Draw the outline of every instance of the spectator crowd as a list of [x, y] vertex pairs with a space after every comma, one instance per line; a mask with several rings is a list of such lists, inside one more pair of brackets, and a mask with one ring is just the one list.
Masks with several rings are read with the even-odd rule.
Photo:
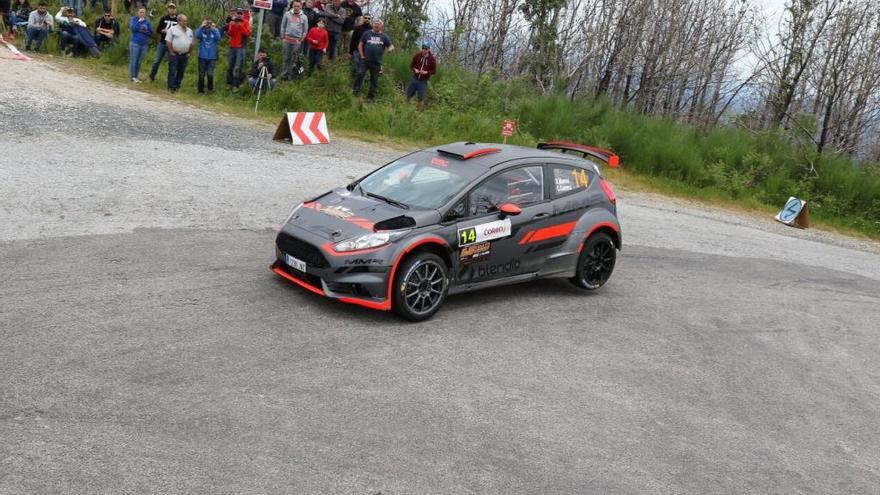
[[[271, 10], [267, 10], [264, 26], [281, 45], [280, 71], [263, 48], [255, 54], [250, 70], [246, 70], [249, 41], [255, 34], [253, 7], [230, 10], [224, 20], [217, 22], [205, 16], [193, 31], [189, 18], [172, 2], [166, 3], [164, 15], [154, 22], [143, 3], [138, 4], [127, 25], [129, 33], [129, 77], [134, 84], [141, 84], [140, 73], [151, 44], [156, 45], [147, 78], [154, 83], [162, 64], [167, 59], [167, 88], [172, 93], [180, 89], [194, 47], [198, 65], [196, 85], [199, 95], [214, 91], [214, 75], [220, 47], [225, 43], [227, 53], [226, 88], [231, 91], [238, 90], [245, 82], [254, 90], [273, 90], [275, 86], [313, 75], [327, 64], [346, 63], [351, 65], [353, 77], [352, 92], [359, 95], [365, 82], [369, 85], [366, 96], [368, 101], [375, 99], [384, 54], [396, 49], [381, 19], [373, 18], [357, 0], [272, 0]], [[82, 19], [87, 0], [62, 0], [61, 8], [54, 17], [48, 11], [47, 2], [40, 0], [34, 10], [27, 0], [0, 0], [0, 27], [14, 35], [23, 32], [27, 51], [42, 50], [50, 33], [57, 29], [59, 48], [64, 55], [101, 57], [102, 50], [124, 38], [120, 23], [111, 13], [110, 0], [91, 1], [91, 9], [102, 12], [90, 28]], [[415, 53], [410, 64], [411, 78], [405, 89], [406, 100], [417, 97], [419, 109], [423, 109], [430, 77], [437, 72], [437, 63], [428, 43], [422, 43], [419, 51]], [[130, 10], [135, 5], [129, 0], [123, 5]]]

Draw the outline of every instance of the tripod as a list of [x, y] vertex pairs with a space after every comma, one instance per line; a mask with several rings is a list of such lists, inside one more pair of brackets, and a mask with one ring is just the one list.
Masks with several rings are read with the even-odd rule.
[[263, 85], [266, 84], [268, 87], [270, 84], [267, 67], [265, 65], [261, 67], [257, 80], [257, 83], [252, 90], [252, 94], [255, 92], [257, 97], [254, 111], [257, 112]]

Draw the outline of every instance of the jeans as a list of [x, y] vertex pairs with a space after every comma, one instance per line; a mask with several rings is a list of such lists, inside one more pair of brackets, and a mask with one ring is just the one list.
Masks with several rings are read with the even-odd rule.
[[362, 64], [362, 60], [359, 51], [356, 50], [352, 52], [352, 57], [354, 73], [357, 74], [360, 70], [360, 68]]
[[207, 91], [213, 91], [214, 89], [213, 81], [214, 77], [214, 72], [217, 60], [215, 59], [208, 59], [198, 58], [198, 80], [197, 85], [199, 93], [204, 93], [205, 89], [205, 79], [207, 76]]
[[168, 56], [169, 60], [168, 71], [168, 89], [173, 92], [179, 89], [184, 76], [185, 70], [188, 63], [188, 54], [181, 54], [173, 55], [169, 52]]
[[48, 34], [48, 30], [36, 28], [30, 28], [26, 30], [26, 48], [30, 48], [32, 42], [36, 41], [35, 51], [39, 51], [42, 45], [43, 40], [47, 38]]
[[407, 99], [408, 99], [418, 93], [418, 100], [421, 101], [425, 99], [426, 94], [428, 86], [428, 80], [418, 80], [414, 75], [406, 89], [405, 95]]
[[274, 89], [277, 81], [275, 78], [267, 79], [269, 78], [259, 78], [249, 77], [248, 81], [251, 88], [256, 89], [258, 82], [262, 79], [262, 85], [261, 83], [262, 88], [270, 90]]
[[328, 58], [331, 62], [335, 59], [336, 51], [340, 36], [340, 32], [334, 32], [328, 31], [329, 44], [328, 47]]
[[74, 53], [78, 53], [82, 51], [81, 47], [79, 45], [81, 44], [81, 40], [79, 36], [66, 31], [60, 31], [60, 37], [59, 48], [63, 52], [67, 45], [72, 45]]
[[246, 47], [237, 48], [229, 47], [228, 53], [227, 85], [236, 87], [236, 88], [240, 86], [243, 80], [245, 58], [246, 54]]
[[370, 71], [370, 85], [367, 98], [372, 100], [375, 96], [381, 67], [381, 63], [366, 60], [361, 63], [360, 69], [357, 74], [354, 86], [354, 93], [356, 94], [360, 92], [366, 72]]
[[150, 80], [155, 80], [157, 74], [161, 63], [167, 52], [167, 47], [164, 41], [160, 41], [157, 46], [154, 61], [151, 68], [149, 76]]
[[[110, 4], [110, 0], [101, 0], [101, 1], [104, 11], [106, 11], [110, 10], [111, 6]], [[95, 5], [96, 7], [97, 0], [90, 0], [90, 6], [93, 11], [94, 11]]]
[[297, 69], [300, 65], [302, 49], [302, 43], [289, 43], [285, 41], [282, 44], [282, 69], [281, 78], [287, 80], [296, 76]]
[[321, 63], [324, 53], [320, 50], [309, 49], [309, 65], [310, 75], [316, 67], [319, 71], [321, 68]]
[[281, 26], [283, 15], [281, 15], [269, 12], [268, 15], [268, 20], [269, 28], [274, 38], [280, 36]]
[[75, 9], [76, 13], [76, 17], [80, 18], [83, 16], [83, 12], [85, 0], [67, 0], [69, 5]]
[[149, 45], [146, 43], [142, 45], [130, 42], [129, 46], [130, 52], [130, 77], [133, 79], [138, 77], [141, 65], [148, 52]]

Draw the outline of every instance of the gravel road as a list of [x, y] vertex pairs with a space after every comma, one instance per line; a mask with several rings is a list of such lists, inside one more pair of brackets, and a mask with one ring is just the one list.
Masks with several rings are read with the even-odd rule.
[[385, 314], [323, 300], [278, 280], [266, 269], [273, 256], [273, 229], [296, 201], [363, 174], [401, 152], [338, 137], [328, 146], [298, 148], [271, 142], [272, 127], [70, 74], [40, 59], [28, 63], [0, 60], [2, 154], [0, 165], [0, 493], [636, 493], [880, 493], [880, 248], [877, 244], [813, 230], [799, 231], [767, 219], [627, 190], [618, 190], [625, 245], [612, 281], [598, 293], [583, 297], [562, 282], [546, 281], [452, 298], [433, 321], [412, 326]]

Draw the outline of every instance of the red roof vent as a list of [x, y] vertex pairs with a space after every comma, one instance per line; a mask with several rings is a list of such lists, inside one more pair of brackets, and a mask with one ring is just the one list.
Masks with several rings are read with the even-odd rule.
[[477, 144], [468, 142], [469, 143], [455, 143], [447, 145], [440, 149], [438, 149], [438, 153], [460, 160], [466, 160], [488, 154], [500, 152], [503, 151], [499, 148], [476, 148]]

